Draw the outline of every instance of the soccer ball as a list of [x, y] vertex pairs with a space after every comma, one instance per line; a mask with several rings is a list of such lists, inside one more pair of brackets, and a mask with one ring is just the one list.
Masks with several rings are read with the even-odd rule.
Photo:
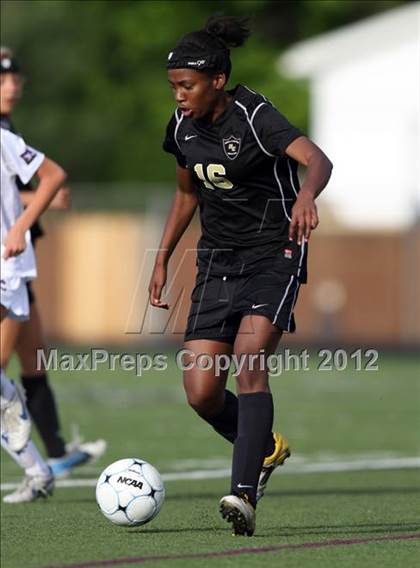
[[145, 524], [152, 520], [159, 512], [163, 504], [165, 493], [163, 482], [159, 473], [154, 467], [144, 460], [132, 458], [118, 460], [108, 466], [99, 477], [96, 488], [96, 499], [100, 509], [104, 516], [116, 524], [122, 526], [137, 526]]

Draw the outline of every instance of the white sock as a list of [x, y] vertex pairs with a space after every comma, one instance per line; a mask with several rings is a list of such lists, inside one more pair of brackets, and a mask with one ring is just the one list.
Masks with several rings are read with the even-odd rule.
[[5, 438], [2, 435], [1, 440], [1, 445], [19, 466], [24, 470], [26, 475], [31, 476], [44, 476], [49, 475], [50, 470], [47, 464], [38, 451], [34, 443], [30, 440], [24, 448], [19, 452], [15, 452], [11, 450]]
[[1, 369], [1, 385], [0, 408], [2, 412], [11, 400], [12, 400], [14, 396], [16, 391], [16, 387], [13, 381], [10, 380], [6, 375], [3, 369]]

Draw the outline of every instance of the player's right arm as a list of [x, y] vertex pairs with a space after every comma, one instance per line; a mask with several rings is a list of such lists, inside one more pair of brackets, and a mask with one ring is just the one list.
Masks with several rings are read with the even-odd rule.
[[161, 294], [167, 278], [167, 266], [172, 253], [183, 234], [187, 228], [193, 216], [198, 204], [197, 191], [192, 178], [191, 172], [187, 169], [177, 165], [176, 173], [177, 181], [177, 187], [170, 211], [165, 226], [158, 252], [156, 256], [154, 269], [149, 286], [150, 302], [152, 306], [168, 309], [169, 305], [161, 300]]
[[39, 178], [39, 184], [33, 196], [31, 202], [18, 218], [13, 226], [8, 233], [5, 240], [3, 257], [6, 259], [10, 257], [19, 255], [26, 248], [25, 233], [47, 208], [66, 178], [66, 174], [60, 166], [51, 160], [45, 157], [36, 173]]
[[[56, 210], [66, 210], [70, 209], [71, 205], [71, 188], [67, 186], [64, 186], [59, 189], [50, 203], [47, 209]], [[32, 201], [34, 197], [34, 190], [24, 190], [20, 192], [20, 196], [24, 207], [27, 207]]]

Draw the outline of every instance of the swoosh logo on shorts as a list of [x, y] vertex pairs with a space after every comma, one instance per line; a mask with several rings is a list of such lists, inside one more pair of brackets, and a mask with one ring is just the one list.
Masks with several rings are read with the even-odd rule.
[[267, 306], [268, 304], [269, 303], [265, 303], [261, 304], [253, 304], [251, 309], [257, 309], [261, 307]]

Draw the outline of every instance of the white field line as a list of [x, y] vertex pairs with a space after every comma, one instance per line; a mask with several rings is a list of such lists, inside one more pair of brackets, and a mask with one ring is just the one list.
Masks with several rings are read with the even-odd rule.
[[[365, 459], [349, 461], [341, 461], [314, 463], [303, 463], [289, 464], [284, 468], [277, 469], [275, 473], [279, 473], [281, 470], [282, 475], [297, 474], [342, 472], [357, 471], [404, 469], [411, 469], [420, 468], [420, 457], [408, 457], [404, 458]], [[182, 472], [175, 472], [162, 474], [163, 481], [169, 481], [204, 480], [208, 479], [225, 478], [230, 476], [230, 469], [225, 469], [201, 470]], [[93, 479], [65, 479], [56, 481], [56, 486], [61, 488], [84, 487], [95, 487], [98, 478]], [[0, 485], [0, 491], [13, 490], [18, 486], [18, 483], [4, 483]]]

